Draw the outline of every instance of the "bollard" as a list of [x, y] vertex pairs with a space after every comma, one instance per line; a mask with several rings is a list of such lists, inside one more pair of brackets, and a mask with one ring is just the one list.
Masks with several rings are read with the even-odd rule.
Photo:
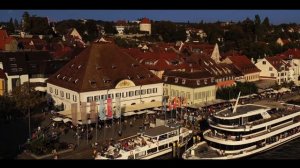
[[176, 156], [176, 142], [173, 142], [173, 158], [177, 157]]

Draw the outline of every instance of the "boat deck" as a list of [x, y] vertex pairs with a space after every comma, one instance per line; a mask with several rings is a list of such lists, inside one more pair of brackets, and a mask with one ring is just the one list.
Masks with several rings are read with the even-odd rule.
[[217, 113], [216, 112], [216, 116], [223, 117], [232, 117], [248, 113], [249, 112], [261, 109], [268, 109], [268, 107], [264, 107], [259, 105], [249, 104], [250, 105], [246, 105], [238, 106], [235, 113], [232, 112], [233, 108], [231, 109], [232, 108], [228, 109], [230, 108], [221, 111]]

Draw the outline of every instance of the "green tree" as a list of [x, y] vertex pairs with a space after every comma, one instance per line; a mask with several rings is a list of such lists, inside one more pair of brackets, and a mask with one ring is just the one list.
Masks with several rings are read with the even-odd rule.
[[17, 19], [14, 19], [14, 25], [15, 29], [19, 29], [19, 24]]
[[30, 16], [28, 12], [26, 11], [25, 11], [22, 16], [22, 25], [23, 31], [29, 31], [31, 27], [30, 24]]
[[117, 31], [115, 27], [114, 28], [114, 23], [112, 22], [106, 22], [104, 25], [104, 30], [106, 34], [117, 34]]
[[44, 102], [45, 100], [44, 96], [39, 92], [34, 89], [34, 87], [30, 87], [28, 82], [25, 82], [25, 83], [17, 87], [11, 92], [12, 98], [16, 104], [16, 107], [22, 111], [24, 115], [28, 113], [26, 112], [28, 109], [32, 109]]
[[9, 34], [11, 34], [15, 32], [15, 26], [14, 25], [13, 20], [11, 17], [10, 20], [7, 26], [7, 30]]
[[266, 28], [269, 28], [270, 26], [269, 18], [267, 17], [266, 16], [262, 23]]

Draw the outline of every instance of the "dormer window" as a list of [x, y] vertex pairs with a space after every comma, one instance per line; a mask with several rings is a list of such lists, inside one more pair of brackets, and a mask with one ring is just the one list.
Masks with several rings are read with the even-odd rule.
[[69, 67], [73, 68], [75, 65], [73, 64]]
[[182, 79], [182, 84], [185, 84], [186, 83], [186, 79]]
[[117, 66], [116, 65], [112, 65], [112, 69], [116, 69]]
[[205, 79], [204, 82], [205, 86], [207, 83], [207, 79]]
[[60, 75], [59, 73], [57, 76], [57, 79], [59, 79]]
[[148, 77], [151, 78], [153, 76], [150, 74], [148, 74]]
[[77, 84], [79, 79], [77, 79], [73, 82], [76, 84]]
[[82, 66], [83, 65], [80, 65], [76, 68], [80, 69]]
[[200, 80], [197, 80], [197, 84], [199, 87], [200, 83]]
[[89, 80], [89, 82], [92, 88], [95, 88], [96, 86], [96, 81], [92, 80]]
[[101, 70], [103, 68], [101, 66], [97, 65], [96, 68], [96, 70]]
[[68, 79], [69, 83], [72, 79], [72, 77], [71, 77]]
[[175, 83], [178, 83], [178, 78], [175, 78]]
[[65, 76], [61, 79], [65, 80], [66, 76]]
[[166, 75], [164, 78], [165, 83], [168, 79], [168, 77]]

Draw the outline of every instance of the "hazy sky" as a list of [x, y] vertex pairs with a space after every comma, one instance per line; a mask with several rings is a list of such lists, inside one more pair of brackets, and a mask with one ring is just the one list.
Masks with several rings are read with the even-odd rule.
[[[189, 21], [192, 22], [200, 22], [202, 19], [204, 22], [225, 21], [236, 21], [243, 20], [247, 18], [253, 19], [256, 14], [259, 14], [262, 20], [267, 16], [272, 24], [289, 23], [291, 22], [300, 23], [300, 10], [27, 10], [30, 15], [34, 15], [48, 17], [52, 21], [57, 21], [65, 19], [92, 19], [108, 21], [125, 20], [136, 20], [137, 18], [146, 17], [150, 18], [152, 20], [165, 20], [185, 22]], [[0, 21], [8, 21], [11, 17], [20, 20], [25, 10], [0, 10]]]

